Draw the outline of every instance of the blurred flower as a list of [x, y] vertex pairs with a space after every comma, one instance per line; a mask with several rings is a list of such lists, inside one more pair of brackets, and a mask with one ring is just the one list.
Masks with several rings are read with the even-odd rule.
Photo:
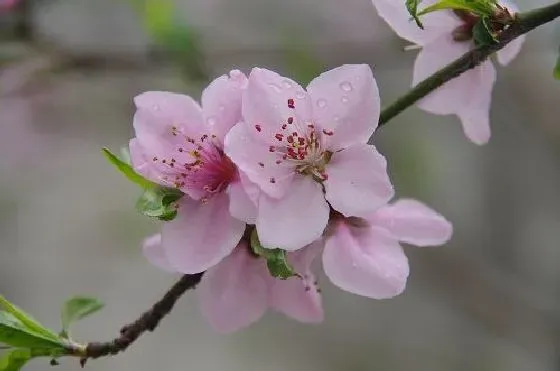
[[[188, 195], [178, 202], [178, 215], [173, 221], [163, 224], [162, 241], [166, 256], [175, 270], [185, 273], [199, 273], [216, 264], [231, 252], [238, 243], [245, 230], [245, 223], [231, 216], [229, 211], [231, 195], [239, 195], [241, 188], [236, 167], [223, 152], [223, 139], [228, 130], [241, 119], [241, 94], [248, 80], [240, 71], [232, 71], [229, 76], [222, 76], [212, 82], [204, 91], [202, 97], [202, 108], [189, 96], [165, 92], [146, 92], [134, 98], [137, 109], [134, 119], [135, 138], [130, 141], [131, 158], [134, 169], [146, 178], [165, 186], [178, 188]], [[247, 201], [247, 208], [254, 208], [253, 203], [246, 197], [233, 201], [238, 204]]]
[[377, 126], [380, 109], [379, 92], [370, 68], [366, 65], [346, 65], [322, 74], [311, 82], [306, 91], [295, 82], [266, 69], [255, 68], [251, 72], [247, 89], [244, 93], [242, 107], [244, 121], [231, 129], [225, 139], [225, 151], [232, 160], [261, 191], [256, 197], [257, 213], [256, 226], [261, 244], [288, 250], [297, 250], [319, 238], [327, 224], [330, 210], [329, 205], [346, 216], [363, 216], [385, 204], [394, 194], [386, 169], [386, 161], [368, 141]]
[[[379, 14], [395, 31], [401, 37], [420, 46], [421, 50], [415, 62], [413, 76], [413, 86], [449, 63], [458, 58], [475, 46], [472, 40], [472, 31], [479, 18], [466, 12], [446, 10], [430, 13], [422, 17], [424, 30], [420, 29], [411, 19], [405, 5], [405, 1], [387, 0], [372, 0]], [[492, 90], [496, 77], [496, 72], [492, 62], [488, 60], [448, 82], [418, 102], [418, 107], [433, 114], [444, 115], [454, 114], [460, 118], [465, 133], [470, 140], [478, 145], [487, 143], [490, 137], [489, 114]], [[522, 35], [497, 53], [498, 62], [503, 65], [510, 63], [518, 53], [524, 40]], [[504, 0], [499, 2], [511, 12], [517, 12], [516, 5]], [[422, 3], [430, 6], [436, 0], [427, 0]]]
[[[310, 267], [320, 249], [319, 245], [313, 245], [299, 251], [289, 254], [288, 258], [300, 276], [282, 280], [271, 277], [266, 267], [265, 260], [251, 254], [246, 243], [242, 241], [232, 253], [205, 273], [197, 289], [197, 293], [202, 314], [217, 331], [225, 333], [235, 331], [247, 326], [261, 318], [269, 307], [301, 322], [315, 323], [324, 320], [320, 294]], [[148, 260], [157, 266], [171, 272], [175, 270], [167, 262], [161, 244], [161, 235], [155, 235], [145, 240], [144, 253]]]
[[444, 244], [451, 237], [452, 225], [442, 216], [418, 201], [403, 199], [383, 207], [365, 219], [337, 217], [333, 218], [331, 226], [328, 231], [323, 256], [323, 266], [326, 274], [334, 284], [349, 292], [376, 299], [390, 298], [399, 294], [404, 290], [409, 272], [408, 260], [401, 247], [399, 241], [419, 246], [432, 246]]
[[22, 1], [23, 0], [0, 0], [0, 12], [9, 10], [15, 7], [18, 3]]

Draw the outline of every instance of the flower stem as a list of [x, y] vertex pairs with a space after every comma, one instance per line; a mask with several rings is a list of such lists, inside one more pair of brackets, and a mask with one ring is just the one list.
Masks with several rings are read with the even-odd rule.
[[379, 126], [384, 125], [403, 111], [448, 81], [459, 76], [464, 72], [474, 68], [479, 65], [491, 56], [495, 52], [503, 48], [514, 39], [529, 32], [537, 27], [549, 22], [560, 16], [560, 2], [554, 4], [522, 13], [517, 14], [516, 20], [507, 29], [502, 32], [498, 38], [498, 42], [494, 44], [480, 46], [466, 53], [462, 56], [419, 83], [407, 93], [381, 111], [380, 115]]

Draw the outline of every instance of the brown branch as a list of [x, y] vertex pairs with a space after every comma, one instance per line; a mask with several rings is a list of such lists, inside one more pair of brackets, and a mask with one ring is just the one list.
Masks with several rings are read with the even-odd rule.
[[406, 94], [382, 110], [379, 122], [379, 126], [383, 125], [412, 105], [448, 81], [453, 79], [465, 72], [476, 67], [486, 60], [494, 53], [502, 49], [513, 40], [520, 36], [529, 32], [539, 26], [549, 22], [560, 16], [560, 2], [523, 13], [519, 13], [515, 21], [505, 30], [500, 35], [497, 43], [489, 45], [480, 46], [470, 51], [419, 83]]
[[81, 357], [82, 367], [89, 358], [93, 359], [105, 356], [115, 355], [125, 350], [145, 332], [154, 330], [160, 322], [173, 308], [178, 299], [187, 291], [195, 288], [202, 278], [203, 273], [189, 275], [185, 275], [167, 291], [163, 298], [154, 304], [151, 309], [142, 314], [137, 320], [123, 327], [120, 331], [120, 336], [108, 342], [92, 342], [87, 344], [84, 349], [79, 350], [78, 348], [71, 350], [75, 355]]

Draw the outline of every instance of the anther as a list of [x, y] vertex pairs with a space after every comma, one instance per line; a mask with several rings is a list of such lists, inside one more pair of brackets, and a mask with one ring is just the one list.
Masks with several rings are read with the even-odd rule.
[[260, 125], [256, 124], [258, 125], [255, 125], [255, 129], [259, 132], [261, 132], [262, 129]]
[[294, 109], [295, 107], [295, 103], [293, 99], [291, 98], [289, 99], [288, 99], [287, 103], [289, 108]]

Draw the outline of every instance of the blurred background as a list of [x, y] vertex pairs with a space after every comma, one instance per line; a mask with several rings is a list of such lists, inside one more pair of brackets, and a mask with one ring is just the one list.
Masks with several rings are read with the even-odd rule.
[[[147, 264], [140, 251], [141, 240], [159, 227], [133, 211], [138, 189], [107, 164], [99, 149], [105, 145], [117, 151], [132, 135], [133, 96], [145, 90], [170, 90], [200, 96], [202, 87], [212, 78], [237, 67], [247, 72], [253, 65], [270, 68], [305, 83], [320, 71], [346, 63], [369, 63], [374, 69], [385, 105], [408, 90], [416, 51], [403, 51], [405, 44], [378, 17], [369, 0], [57, 0], [0, 1], [0, 292], [53, 328], [59, 328], [59, 306], [67, 297], [77, 294], [93, 295], [108, 303], [104, 311], [78, 325], [73, 334], [79, 341], [108, 340], [116, 335], [119, 328], [149, 307], [177, 279]], [[537, 371], [560, 370], [560, 94], [560, 83], [551, 77], [560, 38], [560, 21], [531, 32], [519, 57], [506, 69], [500, 68], [492, 105], [492, 140], [481, 148], [467, 141], [456, 118], [429, 115], [411, 107], [376, 133], [374, 142], [389, 159], [389, 169], [400, 196], [421, 198], [455, 223], [454, 239], [445, 247], [423, 249], [406, 247], [412, 270], [406, 293], [392, 300], [374, 301], [340, 291], [322, 277], [326, 321], [318, 326], [304, 326], [273, 313], [247, 330], [226, 336], [214, 333], [200, 315], [194, 293], [187, 294], [155, 333], [146, 335], [123, 355], [88, 362], [88, 370], [186, 370], [347, 371], [376, 370]], [[519, 0], [520, 9], [527, 10], [553, 1]], [[32, 360], [26, 370], [45, 370], [49, 360]], [[63, 360], [59, 370], [78, 370], [76, 360]]]

